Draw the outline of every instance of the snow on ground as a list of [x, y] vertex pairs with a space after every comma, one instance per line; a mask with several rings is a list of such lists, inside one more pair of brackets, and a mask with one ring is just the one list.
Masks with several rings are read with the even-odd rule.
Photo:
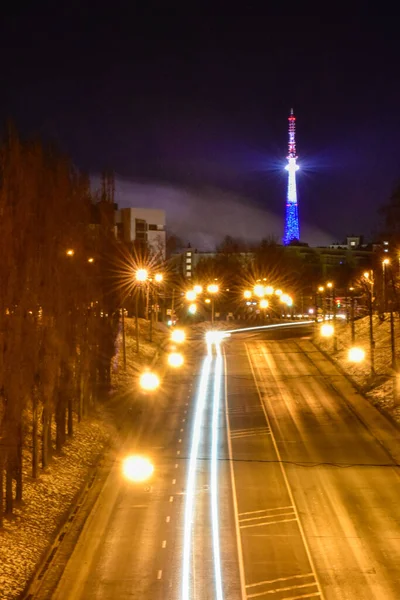
[[[351, 328], [350, 324], [340, 322], [336, 324], [338, 352], [333, 352], [333, 338], [323, 338], [317, 334], [315, 339], [316, 343], [336, 361], [340, 366], [355, 382], [372, 402], [400, 423], [400, 393], [399, 376], [391, 369], [391, 353], [390, 322], [389, 315], [386, 315], [385, 321], [381, 321], [377, 316], [373, 316], [374, 356], [375, 375], [371, 377], [370, 366], [369, 318], [365, 317], [355, 321], [355, 345], [364, 349], [366, 356], [364, 361], [358, 364], [350, 362], [348, 358], [348, 351], [351, 346]], [[400, 322], [396, 315], [395, 320], [395, 343], [397, 361], [400, 367]]]
[[[4, 520], [4, 528], [0, 532], [0, 600], [13, 600], [18, 598], [35, 572], [68, 513], [72, 503], [111, 440], [117, 439], [116, 430], [110, 419], [110, 411], [114, 405], [111, 397], [106, 410], [101, 408], [80, 424], [75, 424], [75, 436], [65, 444], [61, 455], [55, 455], [47, 470], [40, 473], [40, 477], [35, 482], [30, 476], [29, 452], [27, 448], [24, 452], [24, 477], [23, 504], [15, 509], [13, 518]], [[116, 352], [112, 365], [112, 379], [113, 391], [112, 396], [121, 398], [120, 391], [128, 385], [132, 390], [131, 378], [142, 368], [150, 364], [156, 353], [160, 351], [166, 339], [167, 328], [159, 324], [153, 333], [153, 343], [146, 341], [148, 330], [148, 323], [139, 319], [140, 337], [140, 353], [136, 353], [135, 329], [133, 319], [126, 319], [126, 344], [127, 370], [123, 371], [122, 346], [122, 335], [120, 331], [116, 344]]]

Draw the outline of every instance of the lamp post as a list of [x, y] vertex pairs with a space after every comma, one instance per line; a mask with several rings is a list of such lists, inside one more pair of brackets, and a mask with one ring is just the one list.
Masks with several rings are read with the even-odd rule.
[[136, 352], [139, 352], [139, 338], [138, 315], [138, 304], [140, 289], [140, 284], [148, 280], [148, 271], [142, 268], [137, 270], [135, 274], [135, 279], [138, 285], [138, 289], [136, 291], [135, 314], [135, 322], [136, 344]]
[[350, 314], [351, 332], [351, 336], [352, 346], [354, 346], [355, 342], [355, 328], [354, 299], [354, 289], [355, 288], [351, 287], [349, 288], [350, 294]]
[[387, 312], [387, 270], [389, 263], [390, 265], [390, 260], [389, 258], [385, 258], [382, 262], [383, 274], [383, 280], [382, 293], [383, 303], [382, 301], [383, 307], [383, 313]]
[[373, 278], [373, 272], [369, 273], [368, 271], [364, 273], [364, 278], [366, 282], [368, 297], [369, 321], [369, 330], [370, 352], [370, 372], [372, 377], [375, 373], [374, 362], [374, 346], [375, 344], [373, 334], [373, 287], [374, 283]]
[[[320, 295], [321, 301], [321, 306], [323, 315], [323, 319], [325, 322], [326, 314], [326, 303], [324, 298], [323, 293], [325, 290], [324, 286], [319, 286], [318, 289], [318, 291]], [[318, 303], [317, 301], [316, 312], [318, 315]]]
[[218, 292], [220, 287], [216, 284], [211, 284], [207, 286], [207, 291], [211, 294], [212, 298], [212, 315], [211, 322], [214, 323], [215, 309], [215, 296]]
[[327, 285], [327, 289], [328, 287], [331, 291], [331, 298], [330, 300], [332, 317], [335, 324], [334, 333], [334, 351], [337, 352], [337, 344], [336, 323], [336, 307], [335, 290], [334, 286], [332, 282], [328, 282]]
[[121, 324], [122, 326], [122, 334], [123, 354], [123, 367], [125, 371], [126, 369], [126, 346], [125, 327], [125, 318], [124, 316], [125, 310], [123, 305], [121, 310], [122, 312]]

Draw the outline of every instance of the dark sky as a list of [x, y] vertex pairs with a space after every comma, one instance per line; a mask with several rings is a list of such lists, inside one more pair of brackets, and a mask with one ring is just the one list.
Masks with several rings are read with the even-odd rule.
[[168, 13], [134, 11], [132, 3], [88, 4], [70, 2], [63, 7], [38, 3], [26, 10], [16, 8], [1, 20], [0, 118], [12, 118], [23, 133], [34, 132], [53, 139], [70, 154], [78, 166], [94, 174], [106, 166], [114, 168], [118, 175], [133, 182], [148, 181], [196, 188], [209, 185], [244, 197], [266, 211], [283, 218], [286, 187], [287, 115], [293, 105], [297, 119], [299, 165], [298, 182], [301, 221], [339, 239], [352, 232], [370, 235], [377, 223], [376, 211], [400, 177], [399, 139], [400, 61], [397, 17], [360, 17], [338, 18], [282, 16], [184, 16], [170, 9]]

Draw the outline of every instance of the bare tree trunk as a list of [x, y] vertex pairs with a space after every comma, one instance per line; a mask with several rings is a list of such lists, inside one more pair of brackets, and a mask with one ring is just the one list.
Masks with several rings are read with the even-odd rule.
[[2, 459], [0, 459], [0, 530], [3, 526], [3, 520], [4, 508], [3, 504], [4, 492], [4, 467]]
[[23, 442], [22, 425], [22, 416], [18, 426], [17, 437], [16, 460], [15, 468], [16, 490], [16, 501], [22, 501], [23, 487], [23, 480], [22, 476], [23, 472], [22, 467]]
[[38, 405], [36, 395], [36, 391], [33, 391], [32, 400], [32, 478], [36, 479], [38, 475], [38, 420]]
[[68, 410], [67, 429], [68, 437], [72, 437], [73, 435], [73, 401], [72, 390], [68, 390]]
[[6, 483], [5, 506], [5, 514], [10, 515], [13, 511], [13, 495], [12, 490], [13, 470], [13, 466], [12, 461], [9, 453], [8, 455], [6, 465]]
[[48, 407], [45, 406], [43, 409], [43, 417], [42, 440], [42, 468], [44, 469], [48, 466], [49, 462], [49, 450], [51, 442], [51, 435], [50, 426], [51, 424], [49, 416], [49, 412]]

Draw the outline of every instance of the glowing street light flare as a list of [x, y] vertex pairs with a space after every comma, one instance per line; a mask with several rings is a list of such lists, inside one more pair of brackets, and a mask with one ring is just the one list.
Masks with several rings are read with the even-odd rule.
[[196, 292], [193, 290], [188, 290], [185, 295], [186, 300], [190, 301], [191, 302], [195, 301], [197, 296]]
[[369, 272], [364, 272], [363, 276], [364, 276], [365, 279], [369, 279], [370, 275]]
[[265, 295], [272, 295], [274, 292], [274, 288], [271, 286], [265, 286], [265, 290], [264, 288]]
[[365, 352], [362, 348], [358, 347], [353, 347], [349, 349], [348, 356], [349, 361], [353, 362], [358, 363], [362, 362], [365, 358]]
[[207, 291], [212, 294], [214, 294], [218, 293], [219, 289], [219, 286], [216, 284], [211, 284], [207, 286]]
[[211, 304], [211, 299], [207, 298], [205, 299], [205, 303], [209, 304], [210, 302]]
[[243, 294], [244, 298], [247, 299], [251, 298], [252, 294], [250, 290], [245, 290]]
[[136, 455], [132, 456], [128, 456], [123, 462], [122, 468], [125, 478], [131, 481], [139, 483], [147, 480], [153, 475], [154, 471], [154, 466], [148, 458]]
[[264, 286], [260, 284], [258, 284], [254, 286], [253, 291], [254, 295], [260, 298], [262, 298], [264, 295]]
[[159, 377], [154, 373], [149, 371], [145, 371], [140, 377], [139, 384], [140, 382], [140, 387], [144, 390], [149, 391], [153, 391], [157, 389], [159, 387], [160, 383]]
[[325, 285], [327, 285], [327, 287], [331, 289], [333, 287], [333, 283], [331, 282], [329, 282]]
[[135, 277], [136, 281], [141, 282], [143, 282], [147, 281], [148, 277], [148, 272], [147, 270], [142, 268], [143, 269], [138, 269], [135, 274]]
[[92, 257], [88, 258], [88, 262], [91, 263], [95, 262], [94, 261], [94, 259], [95, 258]]
[[203, 291], [203, 287], [201, 285], [197, 284], [198, 285], [195, 285], [193, 289], [196, 294], [201, 294]]
[[329, 324], [330, 323], [326, 323], [322, 325], [320, 329], [320, 332], [323, 337], [332, 337], [334, 333], [334, 329], [333, 325]]
[[168, 362], [169, 366], [176, 368], [177, 368], [181, 367], [184, 363], [184, 359], [182, 354], [178, 352], [171, 352], [168, 356]]
[[268, 300], [264, 299], [261, 299], [259, 305], [261, 309], [264, 309], [268, 308], [269, 304]]
[[275, 295], [279, 297], [279, 295], [280, 297], [283, 293], [281, 289], [277, 289], [276, 291], [275, 289]]
[[73, 256], [75, 252], [74, 251], [73, 249], [67, 249], [66, 254], [69, 256]]
[[323, 292], [325, 288], [323, 287], [325, 286], [319, 286], [318, 289], [319, 292]]
[[183, 343], [185, 340], [186, 336], [185, 332], [181, 329], [174, 329], [171, 334], [171, 341], [175, 342], [176, 343]]
[[157, 273], [154, 278], [157, 283], [159, 283], [163, 281], [163, 275], [161, 273]]
[[195, 303], [191, 303], [188, 308], [188, 312], [193, 315], [196, 314], [197, 310], [197, 305]]
[[389, 258], [385, 258], [382, 262], [383, 265], [388, 265], [390, 263], [390, 259]]

